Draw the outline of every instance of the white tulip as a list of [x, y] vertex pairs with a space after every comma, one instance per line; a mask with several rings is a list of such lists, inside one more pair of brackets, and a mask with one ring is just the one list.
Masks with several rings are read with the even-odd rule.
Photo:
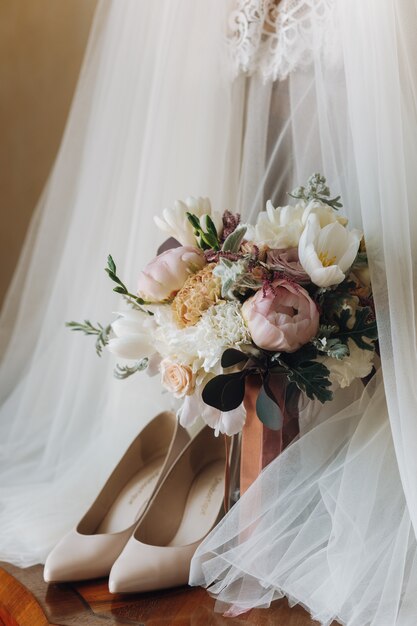
[[139, 359], [149, 357], [155, 353], [153, 334], [155, 327], [155, 323], [151, 317], [139, 311], [133, 310], [121, 313], [112, 325], [112, 329], [116, 337], [109, 340], [107, 347], [110, 352], [121, 358], [130, 359]]
[[222, 224], [222, 217], [219, 213], [212, 211], [209, 198], [199, 198], [189, 197], [184, 201], [176, 201], [173, 207], [164, 209], [162, 213], [162, 218], [155, 215], [154, 220], [159, 229], [166, 233], [170, 237], [174, 237], [178, 242], [184, 246], [196, 246], [196, 239], [193, 228], [187, 217], [187, 212], [192, 214], [198, 217], [203, 228], [206, 224], [207, 216], [210, 216], [216, 227], [218, 234], [221, 230]]
[[362, 236], [359, 230], [348, 230], [337, 221], [329, 224], [321, 228], [319, 218], [315, 213], [308, 216], [306, 225], [299, 242], [298, 251], [300, 263], [311, 279], [313, 283], [320, 287], [327, 287], [337, 285], [343, 281], [346, 273], [353, 263], [357, 254]]

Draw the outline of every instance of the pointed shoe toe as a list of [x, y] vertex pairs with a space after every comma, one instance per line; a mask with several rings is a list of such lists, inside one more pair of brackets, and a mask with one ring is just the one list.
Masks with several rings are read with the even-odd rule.
[[122, 532], [111, 535], [109, 534], [84, 535], [74, 530], [67, 534], [57, 545], [48, 556], [44, 569], [44, 580], [49, 583], [58, 582], [66, 582], [76, 580], [83, 580], [107, 576], [112, 566], [131, 535], [133, 529], [129, 528]]
[[109, 589], [111, 593], [128, 593], [154, 591], [188, 584], [191, 559], [200, 543], [217, 522], [223, 511], [225, 452], [223, 439], [214, 437], [211, 428], [205, 427], [186, 447], [165, 478], [138, 524], [135, 531], [111, 569], [109, 580]]
[[93, 504], [76, 527], [65, 536], [50, 553], [45, 563], [44, 578], [46, 582], [64, 582], [74, 580], [82, 580], [107, 576], [113, 564], [123, 549], [155, 492], [175, 460], [190, 440], [185, 430], [179, 427], [174, 413], [165, 412], [158, 415], [143, 429], [132, 443], [109, 478]]
[[199, 544], [197, 543], [186, 546], [155, 546], [144, 544], [136, 540], [130, 540], [120, 556], [114, 564], [109, 577], [109, 592], [114, 593], [138, 593], [170, 588], [187, 584], [191, 559]]

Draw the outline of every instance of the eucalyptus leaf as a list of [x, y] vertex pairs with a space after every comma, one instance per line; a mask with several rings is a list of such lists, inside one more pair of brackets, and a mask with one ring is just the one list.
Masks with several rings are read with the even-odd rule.
[[263, 384], [261, 388], [256, 401], [256, 413], [260, 420], [264, 425], [272, 430], [281, 430], [283, 423], [283, 416], [280, 408], [276, 402], [269, 396]]
[[223, 368], [226, 368], [234, 366], [248, 359], [248, 355], [238, 350], [233, 348], [229, 348], [224, 351], [221, 358], [221, 364]]
[[206, 385], [202, 394], [203, 401], [207, 404], [216, 408], [223, 412], [226, 412], [237, 408], [243, 402], [245, 391], [245, 372], [239, 372], [231, 374], [221, 374], [210, 380]]

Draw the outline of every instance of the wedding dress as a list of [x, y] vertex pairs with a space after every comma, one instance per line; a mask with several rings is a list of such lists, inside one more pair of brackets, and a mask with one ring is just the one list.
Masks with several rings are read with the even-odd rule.
[[[111, 251], [127, 284], [134, 284], [135, 274], [154, 253], [158, 241], [152, 217], [179, 197], [209, 195], [215, 208], [240, 210], [243, 220], [253, 219], [270, 197], [275, 204], [286, 202], [286, 193], [316, 171], [324, 172], [334, 193], [340, 193], [351, 225], [365, 230], [379, 327], [382, 372], [361, 398], [353, 390], [322, 411], [303, 437], [276, 460], [200, 548], [193, 565], [191, 582], [210, 586], [221, 607], [235, 613], [284, 595], [305, 605], [324, 625], [335, 619], [350, 626], [408, 626], [417, 622], [415, 536], [417, 521], [416, 321], [415, 308], [417, 161], [417, 87], [416, 44], [417, 4], [415, 0], [223, 0], [161, 0], [156, 8], [149, 0], [101, 1], [62, 147], [30, 232], [2, 317], [2, 406], [0, 416], [0, 557], [24, 565], [42, 561], [50, 548], [81, 515], [128, 441], [168, 400], [160, 395], [158, 381], [138, 376], [124, 382], [111, 380], [112, 359], [97, 360], [92, 349], [62, 326], [67, 319], [87, 317], [99, 320], [120, 306], [101, 269]], [[268, 555], [258, 549], [268, 544]]]

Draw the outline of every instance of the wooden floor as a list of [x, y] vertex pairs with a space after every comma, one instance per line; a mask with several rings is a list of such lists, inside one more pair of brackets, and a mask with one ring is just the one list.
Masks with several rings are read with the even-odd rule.
[[163, 592], [133, 595], [112, 595], [108, 593], [106, 580], [93, 581], [82, 583], [48, 585], [42, 580], [42, 566], [36, 566], [26, 569], [21, 569], [2, 563], [0, 567], [0, 626], [109, 626], [125, 624], [151, 626], [243, 626], [247, 624], [258, 626], [311, 626], [316, 625], [302, 608], [297, 606], [290, 609], [285, 600], [275, 602], [271, 608], [266, 610], [254, 610], [238, 618], [226, 618], [213, 611], [214, 602], [203, 589], [183, 587]]

